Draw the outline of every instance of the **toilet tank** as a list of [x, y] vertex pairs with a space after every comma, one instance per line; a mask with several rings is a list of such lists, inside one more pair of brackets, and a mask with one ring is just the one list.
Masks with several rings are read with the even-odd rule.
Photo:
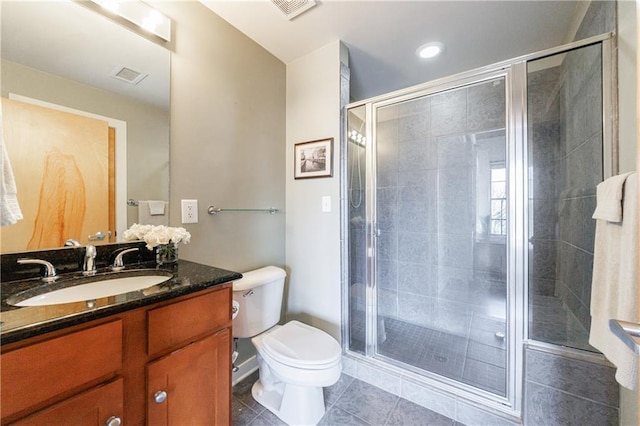
[[256, 336], [277, 324], [280, 320], [283, 296], [284, 284], [286, 273], [283, 269], [273, 266], [269, 266], [243, 273], [243, 278], [233, 282], [233, 298], [238, 304], [238, 314], [233, 320], [233, 337], [246, 338]]

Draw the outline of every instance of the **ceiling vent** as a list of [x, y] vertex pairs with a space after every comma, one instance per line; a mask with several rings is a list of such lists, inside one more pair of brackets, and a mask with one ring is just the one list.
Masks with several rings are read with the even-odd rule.
[[149, 74], [144, 74], [127, 67], [123, 66], [119, 66], [112, 71], [110, 75], [115, 78], [128, 83], [136, 85], [145, 78]]
[[274, 5], [280, 10], [284, 13], [287, 19], [291, 20], [297, 16], [317, 5], [316, 4], [315, 0], [271, 0]]

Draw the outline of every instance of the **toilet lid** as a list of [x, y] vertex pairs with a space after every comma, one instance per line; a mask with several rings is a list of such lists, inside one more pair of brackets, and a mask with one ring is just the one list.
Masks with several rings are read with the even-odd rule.
[[307, 366], [332, 363], [339, 359], [341, 355], [341, 348], [335, 339], [326, 333], [320, 330], [297, 321], [291, 321], [286, 324], [267, 334], [263, 340], [263, 347], [266, 352], [277, 361], [285, 364]]

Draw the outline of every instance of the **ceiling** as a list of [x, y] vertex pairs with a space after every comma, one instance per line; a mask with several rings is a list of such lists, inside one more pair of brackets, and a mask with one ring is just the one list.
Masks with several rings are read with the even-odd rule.
[[[200, 0], [203, 4], [251, 38], [286, 64], [340, 39], [349, 49], [352, 100], [360, 100], [561, 44], [575, 31], [574, 23], [587, 2], [559, 1], [438, 1], [319, 0], [315, 7], [290, 20], [268, 0]], [[168, 64], [166, 50], [123, 29], [109, 20], [71, 2], [61, 1], [3, 2], [2, 25], [2, 58], [139, 99], [166, 108], [168, 104]], [[119, 64], [150, 74], [139, 85], [131, 85], [114, 79], [109, 74]], [[415, 54], [417, 47], [429, 41], [441, 41], [447, 48], [441, 57], [421, 61]], [[141, 43], [144, 54], [137, 53], [136, 43]]]
[[[316, 6], [290, 20], [269, 0], [200, 0], [203, 4], [284, 62], [289, 63], [338, 39], [349, 48], [349, 64], [351, 72], [351, 100], [360, 100], [537, 51], [565, 43], [575, 32], [575, 17], [583, 13], [586, 2], [561, 1], [434, 1], [319, 0]], [[414, 54], [419, 45], [436, 40], [445, 44], [446, 52], [438, 58], [421, 60]]]

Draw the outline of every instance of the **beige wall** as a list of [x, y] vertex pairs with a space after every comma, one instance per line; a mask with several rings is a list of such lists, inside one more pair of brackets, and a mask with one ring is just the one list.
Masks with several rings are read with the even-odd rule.
[[621, 173], [636, 170], [637, 146], [637, 132], [638, 128], [636, 95], [637, 85], [637, 50], [638, 46], [637, 35], [636, 5], [634, 1], [619, 1], [618, 6], [618, 85], [619, 107], [619, 165]]
[[[241, 272], [268, 265], [284, 266], [285, 260], [284, 244], [285, 168], [285, 65], [254, 42], [196, 1], [154, 2], [154, 6], [174, 21], [174, 42], [171, 64], [171, 88], [170, 223], [174, 226], [183, 226], [192, 233], [191, 243], [180, 247], [180, 256], [185, 259]], [[273, 216], [266, 213], [222, 213], [216, 216], [207, 215], [206, 209], [209, 204], [224, 208], [242, 208], [275, 207], [282, 210]], [[198, 199], [199, 223], [181, 225], [180, 199]]]
[[[341, 310], [340, 249], [340, 62], [342, 45], [339, 41], [335, 41], [305, 56], [287, 64], [287, 114], [286, 183], [287, 187], [286, 260], [289, 277], [287, 304], [287, 319], [298, 319], [328, 332], [340, 340]], [[293, 176], [293, 152], [295, 143], [321, 139], [334, 137], [333, 150], [333, 177], [295, 180]], [[320, 199], [325, 195], [331, 198], [332, 212], [322, 212]]]
[[[629, 1], [619, 1], [618, 6], [618, 58], [619, 132], [619, 160], [620, 172], [626, 172], [638, 169], [639, 164], [638, 149], [638, 144], [640, 140], [640, 128], [637, 124], [640, 120], [638, 105], [640, 98], [640, 91], [638, 68], [640, 64], [640, 58], [637, 53], [640, 36], [638, 25], [640, 15], [639, 2]], [[620, 425], [640, 425], [639, 407], [640, 397], [638, 390], [632, 391], [620, 386]]]

